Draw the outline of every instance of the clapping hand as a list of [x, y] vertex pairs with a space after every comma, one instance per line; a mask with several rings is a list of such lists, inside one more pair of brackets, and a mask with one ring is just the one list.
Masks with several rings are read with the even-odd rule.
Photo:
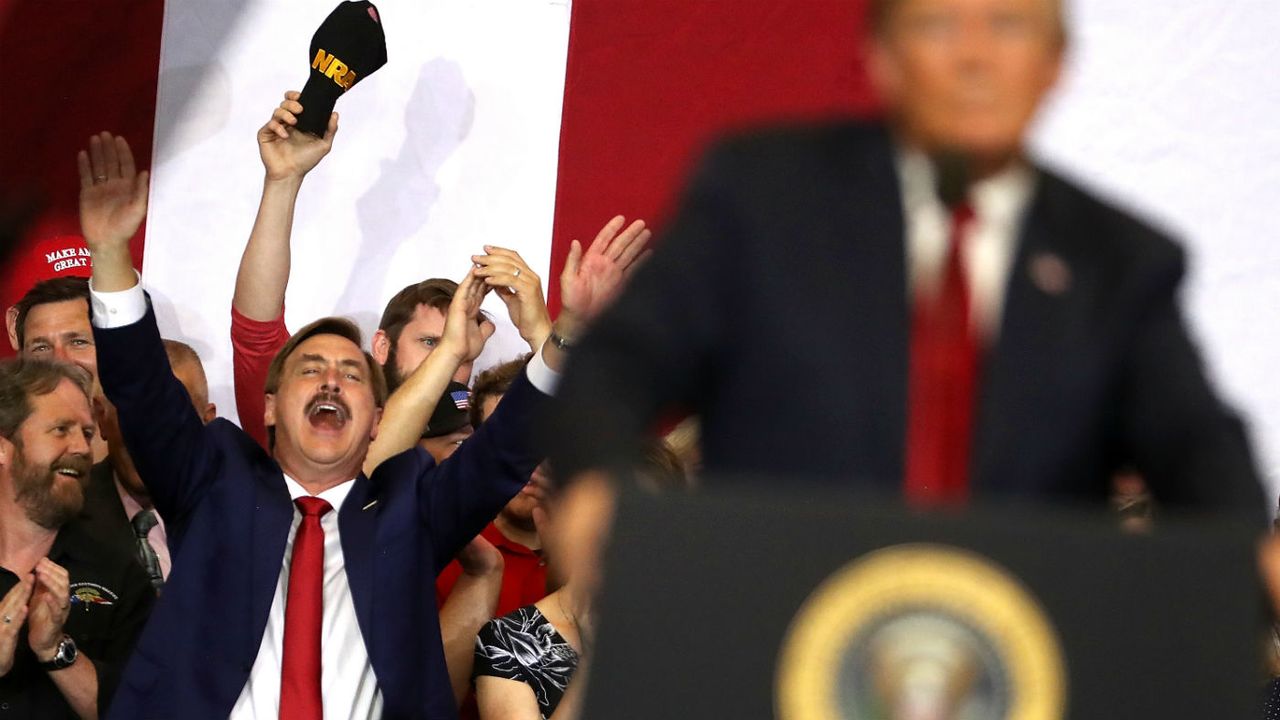
[[493, 323], [480, 315], [480, 307], [490, 288], [471, 272], [459, 283], [446, 314], [446, 322], [439, 345], [434, 352], [438, 352], [443, 348], [454, 353], [460, 363], [470, 362], [476, 360], [483, 348], [484, 344], [494, 331]]
[[67, 570], [47, 558], [42, 558], [34, 567], [34, 586], [29, 603], [28, 628], [28, 641], [32, 651], [42, 661], [48, 661], [53, 658], [62, 639], [64, 626], [68, 616], [70, 603], [69, 576]]
[[497, 289], [498, 296], [506, 306], [511, 320], [523, 339], [536, 351], [551, 332], [551, 322], [544, 297], [540, 278], [516, 251], [486, 244], [485, 255], [472, 256], [472, 261], [478, 266], [471, 271], [474, 277], [481, 278], [488, 287]]
[[0, 602], [0, 677], [6, 676], [12, 668], [20, 630], [26, 620], [28, 612], [28, 603], [32, 593], [34, 581], [31, 577], [27, 577], [11, 588]]

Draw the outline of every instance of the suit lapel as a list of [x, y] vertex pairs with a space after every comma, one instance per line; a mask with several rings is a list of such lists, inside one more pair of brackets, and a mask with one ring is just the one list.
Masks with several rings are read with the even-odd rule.
[[373, 649], [373, 623], [375, 536], [380, 508], [376, 503], [373, 483], [362, 473], [354, 482], [353, 486], [340, 511], [339, 519], [344, 565], [359, 625], [372, 659]]
[[1060, 207], [1063, 198], [1052, 177], [1041, 173], [1030, 205], [1024, 219], [1007, 281], [999, 336], [985, 358], [980, 389], [972, 476], [979, 491], [1008, 491], [1014, 488], [993, 486], [993, 477], [1006, 478], [1025, 483], [1035, 479], [1022, 477], [1012, 468], [998, 468], [999, 458], [1012, 456], [1008, 450], [1041, 413], [1049, 411], [1039, 399], [1046, 384], [1053, 384], [1063, 364], [1073, 362], [1069, 351], [1073, 317], [1083, 317], [1082, 268], [1071, 247], [1071, 214]]
[[[252, 559], [250, 592], [251, 600], [251, 617], [255, 625], [264, 626], [268, 617], [282, 569], [285, 548], [293, 516], [293, 506], [281, 472], [273, 461], [268, 467], [269, 471], [257, 475], [254, 492], [254, 515], [252, 525], [253, 538], [251, 555]], [[252, 651], [256, 655], [257, 649], [256, 644]]]

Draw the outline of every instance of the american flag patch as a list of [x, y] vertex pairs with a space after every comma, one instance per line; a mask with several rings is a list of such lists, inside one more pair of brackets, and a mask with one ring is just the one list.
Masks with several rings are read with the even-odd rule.
[[450, 395], [454, 403], [458, 410], [464, 411], [469, 409], [469, 392], [460, 390], [451, 392]]

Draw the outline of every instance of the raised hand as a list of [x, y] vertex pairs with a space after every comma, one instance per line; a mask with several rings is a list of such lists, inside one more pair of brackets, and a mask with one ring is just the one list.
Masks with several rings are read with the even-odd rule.
[[470, 362], [478, 356], [483, 348], [484, 343], [494, 330], [492, 323], [480, 316], [480, 307], [489, 288], [471, 272], [459, 283], [446, 314], [446, 322], [439, 345], [433, 352], [438, 352], [444, 347], [454, 352], [461, 362]]
[[33, 653], [43, 662], [52, 659], [64, 634], [63, 630], [70, 608], [69, 576], [67, 570], [47, 558], [42, 558], [34, 567], [34, 589], [29, 600], [28, 629], [28, 642]]
[[257, 133], [260, 155], [269, 181], [288, 180], [300, 180], [330, 152], [338, 127], [338, 113], [331, 113], [325, 135], [321, 139], [295, 130], [298, 115], [302, 112], [302, 105], [297, 101], [300, 95], [297, 91], [288, 91], [270, 119]]
[[583, 322], [589, 321], [611, 302], [621, 288], [630, 271], [639, 261], [651, 234], [641, 219], [622, 229], [626, 222], [624, 216], [617, 216], [603, 227], [585, 253], [580, 242], [574, 239], [561, 278], [561, 302], [563, 310], [572, 313]]
[[488, 287], [497, 289], [498, 295], [506, 306], [511, 320], [523, 339], [536, 351], [551, 332], [551, 323], [539, 277], [516, 251], [495, 246], [485, 245], [485, 255], [472, 256], [472, 261], [478, 265], [471, 274], [481, 279]]
[[28, 611], [28, 602], [33, 589], [33, 580], [29, 576], [21, 581], [8, 591], [0, 603], [0, 677], [5, 676], [12, 669], [19, 633], [27, 617]]
[[128, 251], [128, 242], [136, 233], [146, 215], [148, 194], [148, 172], [137, 172], [133, 155], [126, 140], [107, 132], [89, 138], [89, 148], [78, 153], [77, 159], [80, 181], [80, 216], [82, 233], [92, 253]]

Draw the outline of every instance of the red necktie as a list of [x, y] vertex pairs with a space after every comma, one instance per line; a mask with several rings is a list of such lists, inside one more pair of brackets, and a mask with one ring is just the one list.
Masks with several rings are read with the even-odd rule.
[[972, 209], [966, 203], [953, 211], [948, 257], [941, 283], [933, 295], [916, 288], [912, 314], [906, 456], [905, 494], [909, 503], [918, 506], [963, 504], [968, 499], [970, 450], [980, 353], [978, 335], [971, 318], [971, 296], [964, 268], [963, 242], [968, 226], [974, 217]]
[[307, 496], [293, 500], [303, 515], [293, 545], [286, 602], [280, 707], [280, 720], [321, 720], [323, 716], [321, 686], [321, 643], [323, 608], [324, 532], [320, 522], [321, 517], [332, 509], [328, 502], [320, 498]]

